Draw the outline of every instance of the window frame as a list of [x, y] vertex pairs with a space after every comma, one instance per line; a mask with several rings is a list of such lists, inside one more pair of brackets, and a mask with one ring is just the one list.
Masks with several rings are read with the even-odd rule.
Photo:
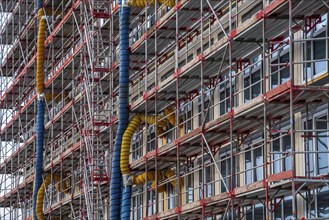
[[[327, 61], [322, 61], [320, 62], [314, 62], [306, 63], [303, 67], [303, 75], [302, 79], [303, 83], [306, 83], [306, 80], [311, 81], [324, 74], [328, 72], [329, 70], [329, 62]], [[317, 28], [317, 26], [310, 31], [307, 35], [306, 38], [316, 38], [324, 32], [325, 32], [325, 37], [329, 37], [328, 34], [328, 14], [326, 13], [321, 15], [321, 17], [326, 16], [326, 26], [324, 27]], [[320, 63], [322, 62], [326, 62], [326, 69], [318, 73], [316, 73], [316, 69], [315, 65], [316, 63]], [[314, 56], [315, 52], [315, 44], [314, 46], [315, 41], [322, 41], [320, 40], [313, 40], [308, 42], [312, 43], [311, 44], [311, 55], [310, 59], [314, 61], [315, 60]], [[328, 39], [325, 40], [325, 58], [323, 59], [329, 59], [328, 48], [329, 42], [328, 44]], [[303, 60], [308, 61], [307, 54], [307, 42], [303, 48], [304, 53]], [[308, 64], [312, 65], [311, 66], [311, 71], [312, 72], [308, 73]], [[308, 76], [310, 75], [311, 77]]]
[[180, 116], [183, 116], [183, 120], [184, 134], [186, 134], [192, 131], [193, 129], [193, 101], [189, 101], [186, 103], [182, 103], [180, 109]]
[[[326, 117], [327, 123], [327, 130], [329, 130], [329, 118], [328, 111], [329, 110], [325, 109], [314, 114], [309, 117], [312, 121], [312, 128], [308, 128], [308, 129], [313, 131], [311, 133], [312, 137], [310, 138], [312, 146], [311, 144], [309, 150], [310, 151], [315, 151], [315, 152], [319, 151], [318, 148], [318, 140], [314, 131], [315, 130], [317, 129], [316, 119], [323, 118], [321, 117]], [[304, 170], [304, 174], [315, 177], [325, 174], [320, 172], [319, 167], [319, 158], [321, 158], [321, 153], [312, 153], [310, 159], [312, 161], [308, 162], [312, 165], [312, 171], [311, 169], [310, 174], [307, 174], [307, 170]], [[329, 150], [329, 131], [325, 132], [327, 137], [327, 147]], [[306, 129], [305, 124], [310, 120], [306, 120], [306, 118], [303, 118], [302, 124], [304, 129]], [[305, 144], [307, 143], [304, 136], [303, 140], [304, 146], [303, 150], [304, 149], [305, 150], [306, 146]], [[306, 161], [306, 156], [307, 155], [303, 154], [303, 160]], [[327, 157], [327, 161], [329, 161], [329, 152], [328, 150]], [[329, 172], [329, 164], [327, 167], [327, 172]]]
[[[270, 82], [270, 89], [273, 89], [282, 84], [290, 80], [290, 73], [288, 79], [288, 80], [283, 82], [282, 79], [282, 71], [285, 69], [281, 67], [283, 66], [281, 64], [280, 66], [276, 66], [277, 69], [275, 74], [273, 74], [272, 67], [270, 67], [270, 78], [269, 76]], [[286, 55], [288, 54], [289, 57], [290, 48], [289, 50], [290, 45], [287, 46], [285, 46], [277, 51], [278, 52], [274, 52], [273, 56], [271, 57], [270, 62], [272, 64], [280, 64], [281, 62], [281, 58]], [[278, 76], [277, 79], [278, 80], [277, 85], [273, 86], [273, 75], [277, 75]], [[288, 72], [289, 73], [289, 69]]]
[[[219, 83], [218, 87], [219, 103], [218, 102], [219, 108], [219, 114], [220, 116], [225, 114], [231, 110], [230, 102], [230, 95], [228, 90], [230, 90], [230, 88], [229, 73], [228, 73], [224, 75], [224, 81], [220, 83]], [[236, 98], [234, 98], [234, 96], [236, 85], [236, 81], [234, 77], [232, 80], [232, 86], [233, 98], [232, 107], [235, 108], [236, 106]], [[221, 95], [223, 92], [224, 94], [224, 100], [222, 100]], [[222, 105], [224, 108], [224, 112], [222, 112]]]
[[[251, 66], [246, 68], [247, 69], [243, 70], [243, 102], [244, 104], [247, 103], [257, 97], [263, 94], [262, 82], [263, 78], [262, 65], [258, 65], [257, 63], [255, 64], [251, 64]], [[252, 80], [252, 75], [259, 71], [260, 76], [260, 80], [256, 82], [253, 83]], [[253, 88], [259, 84], [260, 89], [260, 93], [253, 97]], [[249, 90], [249, 98], [250, 99], [246, 100], [246, 91]], [[249, 85], [247, 86], [245, 86], [245, 81], [248, 77]], [[259, 62], [258, 60], [257, 62]], [[247, 87], [249, 88], [246, 88]]]
[[[204, 109], [205, 111], [210, 103], [211, 95], [211, 89], [207, 88], [204, 91]], [[201, 126], [203, 122], [201, 119], [202, 112], [201, 103], [202, 105], [201, 100], [202, 90], [199, 91], [198, 104], [198, 114], [199, 112], [198, 118], [199, 126]], [[207, 118], [205, 118], [205, 123], [212, 121], [214, 117], [213, 118], [214, 106], [214, 102], [212, 102], [212, 106], [210, 106], [209, 111], [207, 115]], [[216, 88], [211, 88], [214, 89]]]
[[[264, 166], [264, 146], [262, 143], [262, 138], [260, 137], [251, 137], [250, 140], [249, 144], [244, 144], [244, 153], [243, 151], [244, 158], [244, 162], [243, 166], [244, 170], [244, 185], [248, 185], [262, 180], [264, 177], [263, 164]], [[261, 161], [262, 166], [258, 165], [257, 164], [257, 160], [255, 156], [256, 150], [257, 150], [260, 149], [261, 153], [262, 163]], [[246, 158], [246, 154], [250, 154], [250, 163], [251, 167], [249, 168], [247, 167]], [[260, 169], [261, 171], [261, 176], [259, 177], [258, 178], [257, 171], [258, 173]], [[250, 172], [251, 176], [248, 176]]]

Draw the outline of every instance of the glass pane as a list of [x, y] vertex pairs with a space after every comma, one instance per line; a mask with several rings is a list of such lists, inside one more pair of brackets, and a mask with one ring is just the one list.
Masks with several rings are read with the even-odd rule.
[[255, 181], [258, 181], [263, 179], [263, 165], [262, 167], [263, 161], [262, 148], [258, 148], [254, 150], [254, 167], [256, 167], [255, 172]]
[[254, 219], [255, 219], [259, 220], [264, 219], [265, 213], [263, 212], [264, 210], [264, 208], [262, 204], [257, 204], [256, 206], [255, 204], [254, 213]]
[[[290, 135], [287, 135], [283, 137], [282, 141], [283, 147], [283, 151], [289, 153], [291, 153], [291, 140]], [[291, 155], [289, 155], [287, 154], [284, 160], [284, 167], [283, 165], [284, 171], [291, 170]]]
[[205, 110], [204, 114], [206, 114], [206, 111], [209, 106], [209, 110], [207, 116], [205, 115], [206, 116], [205, 121], [208, 122], [211, 120], [209, 119], [213, 117], [211, 117], [211, 113], [212, 111], [211, 106], [208, 105], [210, 105], [210, 101], [209, 100], [205, 102], [204, 106], [204, 110]]
[[246, 207], [246, 212], [245, 210], [246, 214], [244, 215], [246, 215], [246, 219], [253, 219], [253, 208], [251, 207]]
[[251, 75], [252, 79], [251, 77], [251, 84], [253, 85], [252, 88], [252, 98], [254, 98], [260, 95], [261, 91], [261, 77], [260, 70], [257, 71]]
[[206, 166], [205, 172], [206, 184], [207, 182], [206, 187], [206, 197], [211, 197], [212, 195], [213, 186], [212, 188], [213, 182], [212, 184], [213, 179], [212, 166], [208, 166], [207, 168]]
[[[328, 153], [318, 153], [318, 174], [323, 174], [328, 173]], [[323, 131], [317, 133], [318, 137], [317, 138], [317, 150], [321, 152], [322, 151], [328, 151], [328, 143], [327, 132], [323, 132]], [[326, 130], [327, 128], [327, 122], [325, 121], [316, 121], [316, 129]], [[323, 120], [325, 120], [325, 118], [320, 118]]]
[[278, 204], [280, 205], [277, 206], [274, 212], [274, 220], [281, 220], [282, 218], [282, 205], [283, 204], [279, 204], [280, 203], [280, 198], [276, 198], [278, 199], [274, 199], [277, 205]]
[[272, 138], [275, 139], [272, 143], [272, 152], [274, 153], [272, 157], [273, 162], [274, 161], [272, 165], [273, 166], [272, 171], [273, 173], [277, 173], [281, 172], [281, 160], [278, 158], [282, 157], [282, 154], [280, 154], [281, 150], [280, 149], [280, 138], [276, 139], [279, 135], [276, 135]]
[[[309, 161], [309, 167], [307, 166], [305, 167], [305, 171], [306, 175], [310, 175], [310, 176], [314, 175], [314, 159], [315, 155], [314, 153], [305, 154], [305, 156], [306, 164], [308, 159]], [[305, 137], [304, 142], [305, 144], [304, 149], [305, 147], [305, 151], [315, 151], [313, 144], [313, 133], [311, 132], [306, 132], [304, 133]], [[308, 120], [306, 124], [306, 122], [304, 122], [304, 128], [308, 130], [312, 130], [313, 126], [312, 124], [312, 120]]]
[[244, 102], [248, 102], [250, 99], [250, 92], [251, 88], [249, 87], [250, 83], [249, 81], [249, 77], [246, 77], [244, 80]]
[[222, 91], [220, 94], [220, 115], [222, 115], [226, 113], [225, 110], [226, 109], [225, 106], [225, 102], [226, 104], [225, 99], [225, 91]]
[[[280, 77], [280, 83], [282, 84], [288, 81], [290, 77], [289, 72], [289, 68], [287, 67], [281, 66]], [[284, 55], [280, 57], [280, 63], [284, 63], [289, 62], [289, 53], [288, 53], [284, 54]]]
[[328, 204], [329, 196], [329, 188], [327, 187], [326, 187], [318, 194], [317, 198], [318, 202], [318, 217], [321, 218], [326, 218], [326, 220], [329, 216], [329, 202]]
[[[277, 73], [278, 67], [276, 66], [272, 66], [271, 69], [271, 87], [272, 89], [276, 87], [277, 85], [278, 87], [278, 71]], [[271, 63], [273, 64], [276, 62]]]
[[[226, 103], [226, 111], [228, 112], [230, 109], [230, 89], [228, 89], [230, 88], [226, 89], [226, 98], [227, 96]], [[234, 103], [234, 100], [232, 100], [232, 103]], [[232, 88], [232, 92], [233, 90], [235, 88]]]
[[186, 203], [194, 202], [193, 201], [193, 186], [194, 188], [193, 174], [190, 174], [192, 175], [187, 175], [189, 176], [185, 177], [186, 181]]
[[[221, 173], [223, 177], [225, 182], [228, 182], [226, 181], [227, 179], [226, 177], [228, 173], [227, 170], [227, 160], [222, 160], [221, 163]], [[221, 191], [222, 193], [227, 191], [226, 190], [226, 189], [224, 185], [223, 181], [221, 181]]]
[[252, 172], [251, 167], [252, 169], [251, 157], [251, 153], [250, 151], [245, 153], [245, 168], [246, 172], [245, 173], [245, 180], [246, 184], [248, 184], [252, 183]]
[[[307, 41], [306, 44], [306, 60], [311, 60], [312, 58], [312, 43], [311, 41]], [[308, 80], [311, 79], [312, 75], [312, 67], [311, 63], [307, 63], [306, 65], [306, 69], [307, 77]]]
[[290, 196], [286, 198], [285, 197], [283, 206], [284, 208], [284, 218], [285, 220], [289, 220], [293, 219], [292, 210], [292, 200], [291, 196]]
[[[314, 58], [315, 60], [324, 59], [326, 58], [326, 41], [324, 40], [315, 40], [314, 43]], [[315, 62], [315, 74], [317, 74], [321, 73], [326, 70], [326, 66], [327, 62]], [[318, 37], [324, 37], [326, 36], [325, 32], [324, 32], [317, 36]]]
[[170, 184], [169, 183], [167, 187], [168, 187], [167, 193], [168, 199], [168, 209], [172, 209], [174, 206], [174, 190], [172, 185]]

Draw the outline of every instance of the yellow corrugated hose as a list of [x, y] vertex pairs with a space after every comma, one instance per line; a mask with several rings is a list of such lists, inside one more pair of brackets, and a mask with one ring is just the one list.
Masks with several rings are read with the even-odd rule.
[[[121, 148], [120, 161], [120, 168], [122, 175], [128, 175], [131, 171], [129, 165], [129, 156], [131, 144], [131, 140], [134, 134], [142, 123], [147, 123], [148, 125], [152, 125], [156, 123], [156, 116], [145, 116], [144, 114], [138, 113], [131, 120], [127, 128], [124, 133], [122, 140]], [[155, 171], [149, 171], [136, 176], [132, 176], [132, 183], [137, 185], [141, 185], [148, 181], [153, 181], [152, 186], [154, 190], [156, 186], [155, 177]], [[157, 176], [159, 180], [168, 179], [175, 176], [175, 171], [171, 170], [164, 171], [158, 171]], [[165, 113], [168, 117], [169, 122], [174, 125], [176, 124], [175, 114], [173, 114], [173, 109], [165, 109]], [[161, 115], [157, 115], [158, 126], [158, 130], [163, 130], [167, 123], [167, 121], [163, 119]], [[163, 186], [158, 187], [158, 192], [163, 192], [166, 188]], [[176, 188], [176, 180], [172, 180], [171, 183]], [[180, 186], [184, 183], [180, 182]]]
[[[120, 161], [120, 168], [123, 175], [128, 174], [130, 173], [129, 160], [129, 155], [130, 151], [131, 141], [133, 134], [137, 131], [138, 127], [141, 123], [148, 123], [146, 124], [151, 125], [155, 124], [156, 120], [155, 116], [147, 116], [147, 118], [144, 114], [138, 113], [133, 117], [124, 133], [122, 140], [121, 148]], [[162, 128], [166, 126], [166, 120], [162, 120], [162, 116], [158, 115], [158, 129], [164, 129]]]
[[44, 13], [42, 8], [41, 7], [38, 11], [39, 27], [37, 39], [37, 52], [36, 69], [37, 67], [36, 76], [36, 82], [37, 94], [43, 94], [44, 90], [44, 73], [43, 69], [44, 59], [44, 53], [45, 49], [44, 46], [45, 38], [46, 32], [45, 34], [46, 26], [46, 22], [44, 17]]
[[[154, 171], [148, 171], [147, 174], [147, 178], [146, 176], [146, 172], [136, 176], [133, 176], [133, 184], [140, 185], [146, 184], [144, 183], [147, 181], [153, 181], [152, 186], [153, 189], [157, 188], [156, 187], [155, 174], [156, 172]], [[175, 171], [168, 169], [170, 170], [162, 171], [158, 171], [157, 174], [158, 181], [159, 180], [169, 179], [176, 175]], [[158, 187], [158, 192], [164, 192], [165, 190], [165, 186], [163, 185], [159, 186]], [[176, 179], [175, 179], [170, 182], [175, 189], [176, 186]], [[183, 185], [183, 181], [181, 178], [180, 185], [181, 186]]]
[[[148, 181], [153, 181], [155, 180], [155, 176], [156, 172], [154, 171], [149, 171], [148, 173], [147, 171], [147, 176], [146, 178], [146, 173], [143, 173], [139, 175], [135, 176], [134, 175], [133, 182], [133, 183], [137, 185], [141, 185], [145, 183], [148, 179]], [[164, 177], [163, 172], [159, 171], [157, 173], [158, 179], [164, 179]]]
[[[165, 109], [164, 108], [164, 113], [167, 118], [167, 119], [171, 125], [176, 126], [176, 112], [175, 114], [173, 108], [169, 107]], [[181, 124], [178, 125], [180, 126], [178, 127], [183, 128], [183, 125]]]
[[[45, 191], [49, 185], [52, 181], [56, 181], [57, 182], [56, 186], [56, 190], [59, 192], [61, 191], [60, 186], [61, 180], [60, 176], [51, 174], [48, 174], [45, 178], [43, 183], [39, 189], [38, 191], [36, 207], [36, 212], [37, 218], [38, 220], [42, 220], [44, 219], [43, 212], [43, 203], [44, 199]], [[62, 191], [67, 194], [68, 192], [69, 194], [69, 186], [70, 184], [66, 181], [64, 181], [62, 182], [63, 186]]]
[[[147, 6], [145, 5], [153, 5], [155, 4], [155, 0], [129, 0], [128, 3], [129, 6], [134, 7], [143, 8]], [[164, 4], [170, 7], [176, 6], [175, 5], [175, 0], [159, 0], [160, 5], [161, 4]]]
[[[60, 93], [48, 93], [44, 94], [45, 99], [48, 103], [49, 102], [53, 100], [56, 102], [58, 102], [62, 100], [62, 95], [61, 97]], [[64, 93], [64, 95], [65, 102], [66, 104], [70, 102], [71, 100], [67, 95], [67, 94]]]
[[[175, 171], [170, 169], [168, 170], [166, 170], [164, 176], [165, 174], [165, 178], [168, 179], [169, 179], [176, 175]], [[176, 178], [172, 180], [171, 183], [175, 189], [176, 185]], [[184, 179], [180, 178], [180, 182], [179, 183], [180, 187], [183, 186], [183, 180]]]

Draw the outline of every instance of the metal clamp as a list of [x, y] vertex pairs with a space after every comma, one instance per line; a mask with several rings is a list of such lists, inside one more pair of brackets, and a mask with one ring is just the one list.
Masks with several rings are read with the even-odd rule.
[[44, 93], [39, 94], [37, 95], [37, 99], [43, 101], [41, 100], [45, 100], [45, 96]]
[[124, 186], [128, 186], [133, 185], [133, 175], [129, 174], [124, 174], [123, 176], [122, 174], [123, 184]]

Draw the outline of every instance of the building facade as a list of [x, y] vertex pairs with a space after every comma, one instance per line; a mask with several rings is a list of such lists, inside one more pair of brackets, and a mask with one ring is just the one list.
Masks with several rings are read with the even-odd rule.
[[[192, 0], [176, 0], [172, 6], [166, 1], [156, 1], [140, 9], [131, 2], [130, 29], [129, 103], [130, 120], [138, 113], [158, 119], [140, 124], [132, 135], [129, 156], [129, 166], [135, 178], [142, 174], [146, 176], [144, 181], [132, 183], [130, 219], [329, 219], [329, 118], [328, 114], [329, 88], [329, 49], [328, 20], [329, 2], [325, 0], [234, 0], [230, 1]], [[49, 219], [110, 219], [110, 187], [114, 144], [120, 110], [118, 106], [120, 53], [119, 20], [121, 7], [116, 0], [76, 0], [54, 1], [43, 1], [43, 7], [46, 30], [44, 62], [45, 110], [43, 161], [44, 196], [40, 214]], [[36, 84], [38, 29], [39, 23], [35, 0], [2, 0], [0, 13], [1, 69], [0, 191], [0, 219], [33, 219], [33, 187], [36, 157], [36, 127], [37, 103]]]

